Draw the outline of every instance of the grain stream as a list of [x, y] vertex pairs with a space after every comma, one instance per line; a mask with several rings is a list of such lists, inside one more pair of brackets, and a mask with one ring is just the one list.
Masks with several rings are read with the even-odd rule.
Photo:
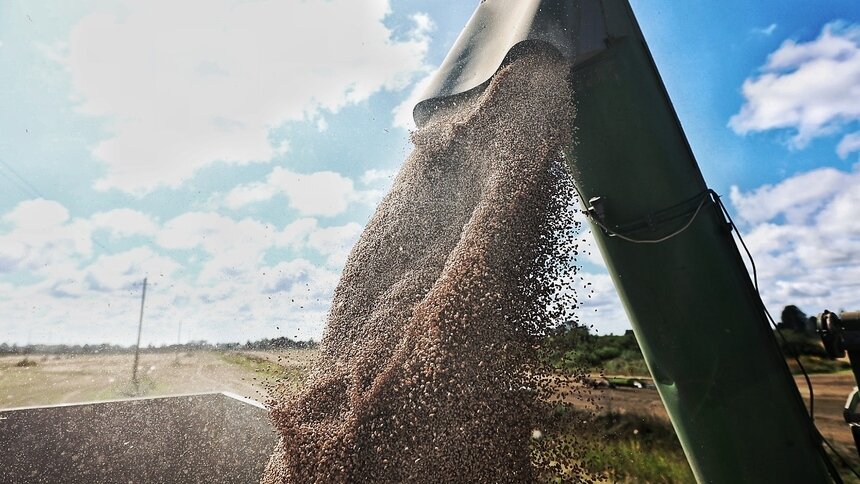
[[571, 234], [571, 196], [561, 152], [570, 143], [573, 114], [567, 64], [553, 54], [536, 48], [505, 65], [480, 92], [446, 103], [412, 137], [414, 149], [352, 251], [335, 292], [318, 360], [302, 392], [269, 402], [280, 441], [268, 465], [263, 483], [530, 482], [545, 474], [550, 459], [536, 456], [536, 440], [542, 438], [540, 414], [552, 384], [540, 362], [539, 346], [553, 326], [577, 305], [569, 284], [577, 269], [572, 262], [576, 242]]

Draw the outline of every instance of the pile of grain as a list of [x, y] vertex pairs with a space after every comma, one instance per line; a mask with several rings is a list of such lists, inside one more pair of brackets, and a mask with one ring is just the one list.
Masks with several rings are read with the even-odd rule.
[[318, 363], [301, 394], [272, 403], [272, 416], [282, 438], [262, 480], [267, 483], [350, 482], [525, 482], [535, 480], [530, 441], [538, 436], [534, 411], [539, 399], [540, 373], [535, 346], [569, 303], [570, 293], [560, 297], [559, 287], [568, 284], [573, 268], [557, 254], [571, 249], [564, 233], [570, 199], [565, 187], [560, 151], [570, 139], [573, 112], [564, 60], [537, 49], [503, 67], [481, 93], [440, 110], [413, 137], [415, 148], [352, 252], [336, 290]]

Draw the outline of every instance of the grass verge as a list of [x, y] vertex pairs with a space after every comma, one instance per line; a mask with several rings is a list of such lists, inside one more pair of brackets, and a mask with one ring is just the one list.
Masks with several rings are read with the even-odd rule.
[[[850, 370], [850, 365], [847, 361], [830, 359], [807, 355], [801, 355], [799, 358], [806, 371], [810, 374], [820, 374], [835, 373]], [[794, 358], [787, 358], [786, 361], [793, 374], [800, 374], [802, 373]]]
[[[533, 455], [539, 466], [548, 470], [541, 477], [541, 482], [568, 482], [572, 480], [581, 480], [587, 482], [625, 482], [670, 484], [679, 483], [696, 483], [673, 428], [668, 423], [652, 417], [615, 413], [596, 415], [561, 405], [547, 412], [545, 428], [549, 430], [540, 441], [536, 441], [533, 451]], [[566, 462], [559, 456], [565, 456]]]
[[307, 369], [300, 367], [282, 365], [258, 356], [234, 352], [228, 352], [221, 355], [222, 360], [231, 363], [258, 374], [262, 377], [278, 380], [303, 381], [307, 374]]

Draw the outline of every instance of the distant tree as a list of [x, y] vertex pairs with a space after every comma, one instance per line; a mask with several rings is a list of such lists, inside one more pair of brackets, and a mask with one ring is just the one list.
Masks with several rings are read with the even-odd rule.
[[788, 305], [782, 310], [781, 319], [783, 327], [798, 332], [806, 332], [806, 328], [808, 319], [807, 315], [796, 306], [794, 305]]

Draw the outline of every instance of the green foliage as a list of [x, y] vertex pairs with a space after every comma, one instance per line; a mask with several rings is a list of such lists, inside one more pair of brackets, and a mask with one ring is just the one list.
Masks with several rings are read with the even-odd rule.
[[781, 322], [784, 327], [791, 330], [803, 332], [806, 328], [808, 323], [808, 316], [795, 305], [789, 305], [784, 308], [781, 314]]
[[[850, 370], [850, 365], [847, 361], [835, 360], [813, 356], [801, 355], [799, 358], [803, 366], [807, 373], [836, 373], [842, 371]], [[787, 362], [793, 374], [800, 374], [802, 373], [794, 358], [788, 358]]]
[[785, 328], [782, 328], [775, 336], [786, 358], [791, 371], [796, 374], [802, 373], [794, 357], [798, 357], [807, 373], [834, 373], [850, 369], [850, 364], [845, 361], [829, 359], [820, 338], [811, 336], [804, 333]]
[[34, 367], [38, 365], [38, 364], [35, 360], [31, 360], [26, 357], [25, 358], [17, 362], [16, 365], [18, 367], [25, 367], [23, 368]]
[[622, 335], [594, 335], [589, 333], [587, 328], [577, 326], [563, 328], [555, 335], [547, 341], [547, 359], [557, 369], [575, 372], [587, 368], [604, 371], [608, 374], [618, 374], [644, 376], [649, 376], [640, 348], [631, 330]]
[[248, 354], [231, 352], [226, 352], [221, 355], [222, 359], [227, 362], [238, 365], [254, 372], [263, 377], [273, 378], [279, 380], [294, 380], [298, 381], [303, 380], [307, 375], [307, 371], [305, 368], [287, 367], [258, 356]]
[[[690, 483], [695, 481], [675, 432], [667, 422], [653, 417], [614, 413], [595, 416], [586, 412], [568, 407], [557, 407], [548, 413], [546, 442], [535, 445], [535, 452], [540, 452], [564, 441], [575, 444], [578, 452], [570, 456], [571, 462], [559, 462], [557, 467], [571, 469], [580, 467], [593, 474], [601, 474], [611, 482]], [[556, 482], [559, 478], [545, 477], [543, 482]]]
[[601, 362], [611, 360], [619, 357], [622, 355], [622, 351], [619, 347], [615, 346], [604, 346], [595, 348], [594, 353], [594, 358]]
[[[649, 373], [640, 349], [632, 331], [628, 331], [623, 335], [595, 335], [590, 333], [586, 327], [563, 327], [546, 342], [547, 361], [554, 367], [560, 370], [569, 372], [600, 371], [608, 375], [622, 375], [648, 377]], [[831, 373], [849, 369], [850, 365], [844, 361], [827, 360], [827, 354], [819, 338], [783, 327], [775, 336], [793, 372], [800, 373], [799, 367], [793, 359], [798, 354], [808, 373]]]
[[821, 357], [826, 357], [827, 355], [820, 338], [807, 335], [807, 334], [789, 329], [782, 329], [775, 335], [784, 354], [788, 357], [792, 357], [796, 355], [805, 355]]
[[595, 469], [607, 469], [606, 474], [615, 482], [681, 483], [694, 483], [695, 480], [682, 452], [676, 452], [668, 453], [662, 450], [656, 450], [643, 445], [634, 439], [609, 441], [599, 450], [588, 453], [586, 461]]
[[650, 373], [640, 353], [638, 357], [628, 354], [623, 354], [618, 358], [610, 360], [604, 362], [601, 368], [606, 375], [621, 375], [632, 376], [649, 377]]

